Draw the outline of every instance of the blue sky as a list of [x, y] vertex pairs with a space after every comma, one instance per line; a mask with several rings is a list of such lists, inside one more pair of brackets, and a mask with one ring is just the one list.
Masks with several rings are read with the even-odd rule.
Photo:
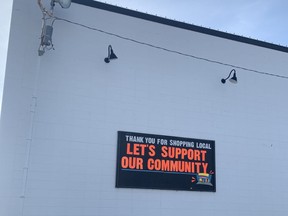
[[[236, 1], [226, 0], [176, 0], [106, 0], [104, 2], [151, 14], [189, 23], [222, 31], [269, 42], [286, 46], [288, 45], [288, 15], [287, 11], [288, 5], [288, 0], [238, 0]], [[1, 15], [0, 28], [1, 28], [0, 35], [0, 112], [2, 101], [2, 91], [3, 87], [7, 48], [12, 6], [12, 0], [6, 0], [2, 2], [0, 10]], [[37, 4], [37, 0], [24, 0], [31, 4]], [[44, 2], [51, 0], [41, 0]]]
[[286, 10], [288, 7], [288, 0], [239, 0], [235, 1], [227, 0], [200, 0], [177, 0], [179, 1], [171, 0], [105, 0], [104, 2], [134, 9], [144, 12], [182, 21], [214, 29], [236, 34], [277, 44], [288, 45], [287, 30], [287, 25], [288, 16]]

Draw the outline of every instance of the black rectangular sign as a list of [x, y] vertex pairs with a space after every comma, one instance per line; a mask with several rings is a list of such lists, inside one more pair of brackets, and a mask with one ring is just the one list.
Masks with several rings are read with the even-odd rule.
[[215, 141], [207, 140], [157, 135], [129, 132], [118, 131], [118, 138], [117, 164], [116, 183], [116, 187], [123, 188], [167, 189], [174, 190], [204, 191], [216, 192], [215, 165]]

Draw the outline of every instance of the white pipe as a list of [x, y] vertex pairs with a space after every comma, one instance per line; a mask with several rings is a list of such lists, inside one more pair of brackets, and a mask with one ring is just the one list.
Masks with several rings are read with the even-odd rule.
[[22, 200], [22, 216], [24, 215], [24, 211], [26, 194], [26, 190], [27, 186], [30, 163], [31, 151], [33, 139], [34, 124], [35, 116], [37, 105], [37, 98], [38, 82], [40, 71], [40, 64], [41, 58], [38, 58], [37, 66], [35, 72], [36, 70], [34, 81], [34, 87], [31, 100], [30, 109], [29, 128], [27, 135], [26, 142], [26, 158], [25, 163], [23, 169], [23, 173], [22, 192], [20, 196]]

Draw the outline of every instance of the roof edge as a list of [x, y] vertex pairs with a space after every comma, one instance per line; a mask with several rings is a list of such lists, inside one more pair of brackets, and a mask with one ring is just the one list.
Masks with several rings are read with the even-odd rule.
[[178, 21], [156, 16], [133, 10], [104, 3], [92, 0], [72, 0], [72, 2], [83, 5], [104, 10], [121, 14], [150, 21], [179, 28], [205, 34], [222, 38], [231, 40], [248, 44], [266, 48], [275, 50], [288, 53], [288, 47], [275, 44], [242, 36], [237, 35], [224, 32], [208, 28], [198, 26]]

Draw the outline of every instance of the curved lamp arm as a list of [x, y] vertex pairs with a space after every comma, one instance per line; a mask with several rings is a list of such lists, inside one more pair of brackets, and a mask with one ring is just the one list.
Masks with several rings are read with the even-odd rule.
[[227, 79], [229, 79], [232, 73], [234, 72], [234, 73], [231, 79], [229, 80], [233, 83], [237, 83], [236, 70], [234, 69], [232, 69], [229, 74], [227, 78], [223, 79], [221, 79], [221, 81], [224, 85], [225, 84]]

